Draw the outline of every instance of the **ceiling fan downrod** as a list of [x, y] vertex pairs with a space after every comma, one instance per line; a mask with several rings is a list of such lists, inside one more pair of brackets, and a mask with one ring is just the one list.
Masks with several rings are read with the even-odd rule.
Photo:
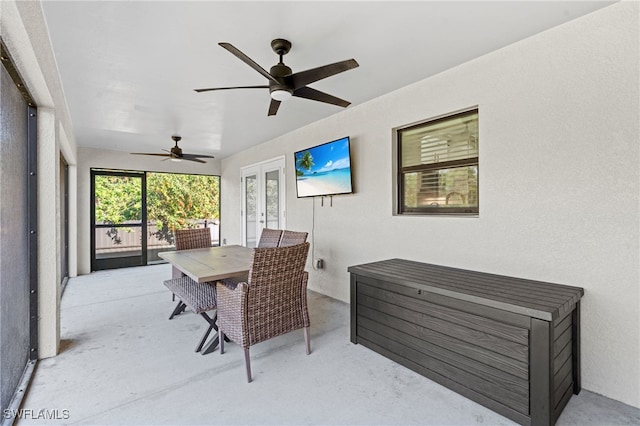
[[279, 57], [279, 63], [282, 64], [283, 62], [283, 56], [287, 54], [290, 50], [292, 46], [291, 42], [287, 40], [278, 38], [271, 41], [271, 45], [272, 49]]

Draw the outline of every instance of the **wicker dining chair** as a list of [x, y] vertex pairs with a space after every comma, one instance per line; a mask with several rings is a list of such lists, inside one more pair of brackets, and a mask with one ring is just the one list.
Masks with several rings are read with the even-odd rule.
[[[174, 232], [175, 242], [175, 249], [178, 251], [183, 250], [203, 248], [211, 247], [211, 230], [208, 228], [199, 228], [175, 230]], [[171, 320], [174, 316], [179, 314], [185, 310], [186, 306], [183, 302], [179, 300], [178, 304], [173, 311], [169, 318]], [[173, 266], [172, 267], [172, 279], [179, 278], [186, 276], [180, 270]], [[175, 292], [171, 298], [175, 301]]]
[[277, 229], [263, 228], [257, 247], [262, 248], [277, 247], [281, 238], [282, 230]]
[[207, 226], [202, 228], [195, 228], [175, 230], [174, 233], [176, 250], [184, 250], [211, 247], [211, 230]]
[[308, 234], [307, 232], [298, 232], [294, 231], [284, 230], [281, 238], [278, 245], [280, 247], [285, 247], [300, 244], [306, 242]]
[[247, 282], [242, 282], [232, 289], [219, 282], [217, 286], [217, 311], [221, 353], [224, 353], [224, 336], [240, 345], [244, 349], [247, 380], [252, 382], [249, 349], [253, 345], [304, 327], [306, 353], [310, 354], [309, 320], [306, 291], [308, 274], [304, 269], [309, 249], [309, 242], [294, 246], [269, 248], [257, 248], [253, 250], [252, 263]]
[[[283, 231], [278, 229], [263, 228], [260, 239], [257, 246], [259, 248], [267, 248], [278, 247], [280, 243]], [[235, 288], [239, 282], [247, 282], [248, 276], [246, 275], [242, 276], [223, 279], [223, 283], [230, 288]]]

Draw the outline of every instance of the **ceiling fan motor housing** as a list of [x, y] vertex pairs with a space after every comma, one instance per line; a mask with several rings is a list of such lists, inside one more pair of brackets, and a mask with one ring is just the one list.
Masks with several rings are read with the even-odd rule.
[[270, 68], [270, 73], [273, 77], [279, 81], [279, 84], [272, 81], [269, 82], [269, 89], [270, 93], [279, 90], [286, 91], [292, 94], [294, 90], [288, 86], [285, 82], [285, 77], [286, 77], [292, 74], [291, 68], [286, 65], [282, 63], [278, 63]]
[[178, 143], [181, 139], [181, 137], [173, 134], [172, 139], [175, 143], [175, 146], [171, 148], [171, 153], [174, 157], [181, 158], [182, 156], [182, 150], [179, 146], [178, 148]]

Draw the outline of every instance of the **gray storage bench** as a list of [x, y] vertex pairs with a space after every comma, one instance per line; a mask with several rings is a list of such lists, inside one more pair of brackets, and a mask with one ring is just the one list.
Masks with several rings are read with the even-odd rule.
[[399, 259], [391, 259], [377, 262], [349, 267], [351, 279], [351, 341], [365, 346], [487, 407], [523, 425], [553, 425], [572, 395], [580, 392], [580, 299], [584, 292], [581, 288], [446, 267]]

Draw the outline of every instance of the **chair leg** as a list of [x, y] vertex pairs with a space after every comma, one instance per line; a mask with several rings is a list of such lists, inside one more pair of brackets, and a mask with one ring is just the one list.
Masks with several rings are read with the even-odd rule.
[[219, 334], [220, 340], [219, 338], [220, 349], [220, 353], [223, 354], [224, 352], [224, 348], [225, 336], [223, 331], [221, 330], [219, 330]]
[[252, 381], [251, 375], [250, 358], [249, 354], [249, 350], [248, 348], [244, 350], [245, 356], [245, 361], [248, 384], [249, 383]]
[[304, 333], [306, 346], [306, 351], [307, 355], [309, 355], [311, 351], [310, 350], [310, 336], [309, 327], [305, 327], [304, 329]]

